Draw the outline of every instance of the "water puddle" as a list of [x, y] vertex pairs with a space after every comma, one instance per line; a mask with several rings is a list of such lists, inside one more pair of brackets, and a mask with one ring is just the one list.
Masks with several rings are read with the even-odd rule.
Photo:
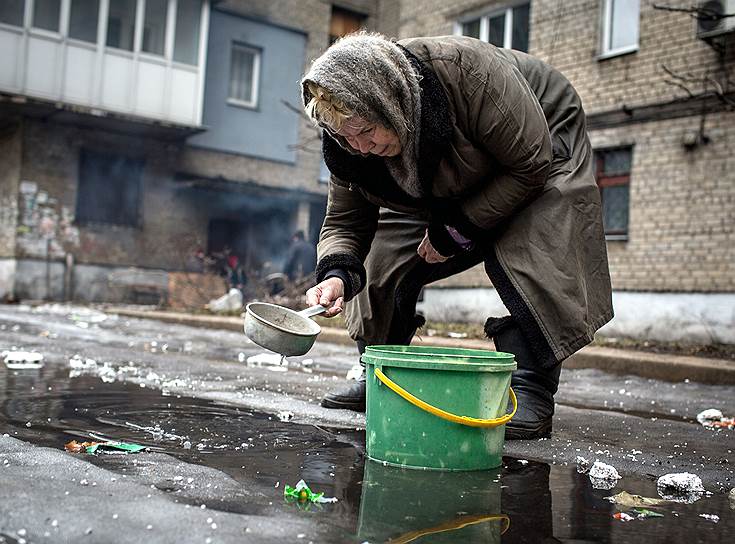
[[[242, 493], [207, 501], [207, 508], [274, 518], [295, 509], [326, 538], [320, 542], [601, 542], [640, 542], [663, 541], [719, 542], [735, 528], [734, 515], [724, 495], [714, 495], [690, 505], [674, 504], [657, 509], [664, 516], [623, 522], [612, 516], [619, 510], [603, 498], [623, 490], [649, 497], [657, 497], [654, 481], [625, 477], [613, 491], [593, 490], [588, 477], [572, 467], [505, 458], [504, 466], [494, 471], [457, 473], [397, 469], [364, 459], [365, 433], [283, 422], [278, 416], [262, 414], [203, 400], [162, 395], [160, 391], [115, 381], [109, 384], [89, 374], [70, 377], [70, 369], [52, 365], [36, 370], [9, 370], [0, 365], [0, 429], [9, 435], [34, 444], [59, 449], [69, 440], [89, 439], [90, 433], [145, 445], [183, 461], [215, 468], [228, 474], [242, 488]], [[339, 499], [336, 504], [302, 506], [284, 502], [282, 488], [303, 478], [312, 488]], [[113, 471], [131, 470], [131, 459], [145, 465], [149, 455], [86, 456], [89, 461]], [[176, 495], [181, 486], [158, 486], [178, 501], [187, 502], [186, 494]], [[0, 542], [15, 542], [10, 535], [0, 533]], [[719, 522], [704, 517], [700, 514], [719, 516]]]

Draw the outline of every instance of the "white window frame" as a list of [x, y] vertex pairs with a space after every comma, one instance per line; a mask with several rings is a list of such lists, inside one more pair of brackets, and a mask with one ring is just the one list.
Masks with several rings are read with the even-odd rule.
[[[462, 27], [465, 23], [480, 19], [480, 34], [479, 39], [485, 42], [489, 42], [489, 19], [505, 14], [504, 27], [503, 48], [512, 49], [512, 43], [513, 15], [513, 9], [528, 4], [530, 9], [531, 1], [520, 1], [508, 4], [504, 8], [494, 9], [489, 11], [475, 12], [463, 16], [455, 21], [454, 28], [454, 35], [463, 36]], [[529, 22], [529, 35], [530, 33], [530, 20]]]
[[601, 37], [599, 60], [632, 53], [638, 51], [640, 39], [640, 0], [638, 8], [638, 30], [636, 42], [630, 45], [614, 49], [610, 49], [608, 45], [612, 36], [612, 18], [613, 4], [615, 0], [603, 0], [601, 19]]
[[235, 40], [231, 42], [230, 55], [235, 47], [245, 50], [248, 50], [254, 53], [253, 70], [251, 93], [252, 100], [246, 101], [229, 96], [229, 87], [231, 83], [232, 70], [230, 61], [228, 84], [228, 93], [227, 104], [250, 109], [256, 109], [258, 105], [259, 95], [260, 72], [262, 51], [260, 48], [241, 42]]

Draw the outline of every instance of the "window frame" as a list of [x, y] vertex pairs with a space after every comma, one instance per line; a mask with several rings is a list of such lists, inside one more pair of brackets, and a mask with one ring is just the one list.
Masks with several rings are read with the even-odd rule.
[[508, 49], [512, 49], [513, 18], [513, 10], [527, 4], [529, 8], [528, 43], [530, 44], [531, 27], [530, 22], [530, 12], [532, 2], [527, 0], [518, 0], [514, 2], [509, 2], [502, 7], [497, 7], [481, 11], [475, 11], [457, 18], [454, 23], [454, 34], [458, 36], [465, 36], [462, 32], [462, 26], [469, 22], [479, 19], [480, 21], [479, 39], [489, 44], [489, 20], [500, 15], [505, 15], [503, 34], [503, 48]]
[[[78, 154], [77, 177], [74, 216], [74, 224], [81, 227], [101, 227], [136, 229], [140, 229], [142, 225], [143, 214], [142, 205], [144, 201], [144, 184], [146, 161], [144, 157], [130, 156], [122, 153], [103, 151], [93, 147], [81, 147]], [[129, 183], [136, 183], [135, 215], [131, 222], [117, 222], [86, 217], [80, 213], [80, 197], [82, 190], [83, 163], [86, 156], [91, 157], [97, 155], [97, 159], [104, 156], [106, 160], [113, 159], [121, 159], [137, 165], [139, 172], [138, 178]]]
[[[630, 225], [630, 194], [633, 166], [633, 160], [634, 144], [622, 144], [618, 145], [608, 146], [593, 149], [594, 165], [594, 173], [596, 184], [599, 190], [604, 233], [606, 241], [626, 241], [629, 239]], [[608, 232], [607, 228], [604, 223], [603, 187], [628, 186], [628, 219], [624, 233], [615, 231]], [[605, 163], [598, 160], [598, 155], [613, 151], [619, 151], [626, 150], [630, 153], [630, 167], [627, 174], [620, 174], [612, 176], [605, 176], [601, 173]]]
[[641, 11], [640, 0], [638, 6], [638, 30], [635, 43], [630, 45], [621, 47], [615, 49], [607, 48], [612, 38], [612, 11], [614, 0], [603, 0], [601, 7], [600, 22], [600, 30], [601, 28], [600, 38], [599, 53], [597, 57], [598, 61], [638, 52], [640, 44], [640, 15]]
[[[263, 52], [262, 48], [237, 40], [232, 40], [230, 48], [230, 60], [227, 97], [226, 101], [228, 105], [249, 109], [258, 109], [260, 95], [259, 91], [261, 66], [262, 64], [261, 59]], [[253, 75], [251, 85], [251, 89], [252, 101], [246, 101], [230, 96], [230, 89], [232, 85], [232, 53], [236, 47], [254, 52], [253, 69]]]

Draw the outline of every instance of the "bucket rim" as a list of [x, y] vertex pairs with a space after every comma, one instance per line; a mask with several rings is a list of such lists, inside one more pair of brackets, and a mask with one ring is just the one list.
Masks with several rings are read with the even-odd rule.
[[502, 362], [487, 362], [477, 361], [477, 362], [457, 360], [454, 361], [430, 359], [426, 357], [396, 358], [381, 356], [373, 356], [366, 353], [361, 356], [361, 361], [369, 365], [411, 369], [418, 370], [438, 370], [472, 372], [494, 373], [511, 372], [517, 368], [517, 364], [513, 358]]
[[431, 357], [448, 358], [467, 358], [481, 360], [514, 359], [515, 355], [511, 353], [498, 351], [470, 348], [460, 348], [441, 346], [389, 345], [372, 345], [365, 348], [365, 353], [384, 353], [425, 357], [429, 354]]

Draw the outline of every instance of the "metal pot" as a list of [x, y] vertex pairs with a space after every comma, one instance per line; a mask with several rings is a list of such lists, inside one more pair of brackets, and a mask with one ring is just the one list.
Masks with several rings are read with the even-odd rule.
[[317, 336], [321, 331], [320, 325], [308, 318], [325, 312], [327, 308], [319, 305], [308, 308], [299, 312], [273, 304], [257, 302], [247, 304], [244, 325], [244, 332], [253, 342], [266, 349], [285, 356], [294, 356], [306, 354], [314, 343]]

